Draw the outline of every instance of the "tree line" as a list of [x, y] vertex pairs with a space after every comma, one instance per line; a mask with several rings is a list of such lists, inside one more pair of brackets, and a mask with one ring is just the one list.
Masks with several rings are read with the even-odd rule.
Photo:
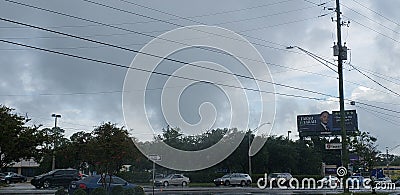
[[[29, 126], [27, 118], [14, 113], [12, 108], [0, 105], [0, 168], [6, 167], [23, 159], [35, 159], [40, 165], [38, 172], [42, 173], [51, 170], [52, 156], [56, 157], [56, 168], [74, 168], [84, 171], [95, 171], [99, 173], [118, 174], [123, 165], [130, 165], [130, 171], [139, 172], [145, 172], [152, 169], [152, 163], [136, 148], [134, 135], [130, 135], [128, 130], [110, 122], [101, 124], [92, 130], [77, 132], [68, 138], [64, 137], [64, 131], [61, 127], [53, 128], [43, 128], [39, 126]], [[340, 142], [340, 138], [331, 138], [315, 137], [308, 139], [290, 140], [283, 136], [270, 136], [260, 151], [251, 158], [252, 164], [252, 173], [290, 172], [294, 175], [320, 175], [322, 163], [340, 165], [340, 151], [325, 149], [325, 143]], [[190, 151], [194, 151], [204, 149], [215, 144], [227, 133], [228, 129], [213, 129], [198, 135], [185, 136], [179, 128], [174, 128], [167, 126], [161, 133], [155, 137], [153, 141], [163, 141], [174, 148]], [[248, 172], [249, 163], [248, 158], [249, 143], [255, 138], [250, 130], [229, 129], [232, 133], [244, 134], [243, 140], [234, 152], [226, 159], [214, 166], [198, 172], [208, 173]], [[376, 148], [376, 138], [365, 132], [349, 137], [350, 151], [360, 158], [352, 163], [356, 170], [366, 170], [371, 169], [383, 161], [378, 157], [379, 152]], [[165, 168], [157, 167], [160, 172], [174, 172]]]

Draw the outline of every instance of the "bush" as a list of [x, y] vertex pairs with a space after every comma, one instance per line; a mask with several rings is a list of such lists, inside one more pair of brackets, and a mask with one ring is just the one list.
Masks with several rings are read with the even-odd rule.
[[135, 192], [136, 191], [132, 188], [127, 188], [129, 189], [125, 189], [124, 194], [125, 195], [136, 195]]
[[107, 195], [107, 193], [106, 189], [102, 188], [104, 187], [100, 187], [95, 189], [89, 194], [92, 195]]
[[123, 195], [124, 191], [124, 188], [122, 186], [118, 185], [119, 186], [114, 186], [116, 187], [112, 188], [111, 193], [111, 195]]
[[139, 186], [136, 186], [134, 189], [134, 194], [137, 195], [145, 195], [145, 193], [143, 187]]
[[55, 195], [68, 195], [68, 193], [66, 192], [64, 188], [59, 188], [55, 193]]
[[87, 195], [87, 194], [83, 189], [79, 188], [80, 189], [75, 190], [73, 194], [74, 195]]
[[135, 188], [131, 188], [125, 189], [123, 195], [145, 195], [144, 189], [140, 186], [136, 186]]

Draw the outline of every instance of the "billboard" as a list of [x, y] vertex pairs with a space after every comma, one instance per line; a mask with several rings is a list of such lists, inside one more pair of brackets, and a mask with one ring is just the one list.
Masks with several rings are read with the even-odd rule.
[[[340, 120], [340, 111], [334, 111], [330, 114], [326, 112], [326, 118], [321, 117], [321, 114], [301, 115], [297, 115], [297, 125], [300, 137], [315, 136], [322, 136], [341, 135]], [[358, 130], [358, 123], [357, 114], [355, 110], [345, 110], [345, 121], [346, 131], [348, 134], [352, 134]]]

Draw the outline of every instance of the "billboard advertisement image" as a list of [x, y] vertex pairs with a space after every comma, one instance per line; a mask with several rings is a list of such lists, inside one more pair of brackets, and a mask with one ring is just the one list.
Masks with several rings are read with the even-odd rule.
[[[315, 136], [324, 136], [337, 135], [341, 135], [340, 120], [340, 111], [334, 111], [330, 114], [328, 111], [324, 111], [318, 114], [304, 115], [297, 115], [297, 125], [300, 137]], [[358, 125], [357, 114], [355, 110], [345, 110], [345, 122], [346, 132], [350, 134], [354, 133], [354, 132], [358, 131]]]

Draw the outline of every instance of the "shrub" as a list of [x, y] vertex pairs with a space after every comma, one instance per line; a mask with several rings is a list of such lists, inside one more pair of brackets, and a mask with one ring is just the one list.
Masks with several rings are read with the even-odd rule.
[[136, 186], [134, 189], [135, 195], [145, 195], [145, 193], [143, 187], [139, 186]]
[[114, 189], [113, 187], [111, 191], [111, 195], [123, 195], [124, 189], [122, 186], [118, 185], [119, 186], [115, 186]]
[[136, 191], [132, 188], [127, 188], [129, 189], [125, 189], [124, 194], [125, 195], [136, 195], [135, 192]]
[[73, 194], [74, 195], [87, 195], [87, 194], [83, 189], [79, 188], [80, 189], [75, 190]]
[[55, 195], [68, 195], [68, 193], [66, 192], [64, 188], [59, 188], [55, 193]]
[[106, 189], [102, 188], [104, 187], [100, 187], [95, 189], [89, 194], [92, 195], [107, 195], [107, 193]]

